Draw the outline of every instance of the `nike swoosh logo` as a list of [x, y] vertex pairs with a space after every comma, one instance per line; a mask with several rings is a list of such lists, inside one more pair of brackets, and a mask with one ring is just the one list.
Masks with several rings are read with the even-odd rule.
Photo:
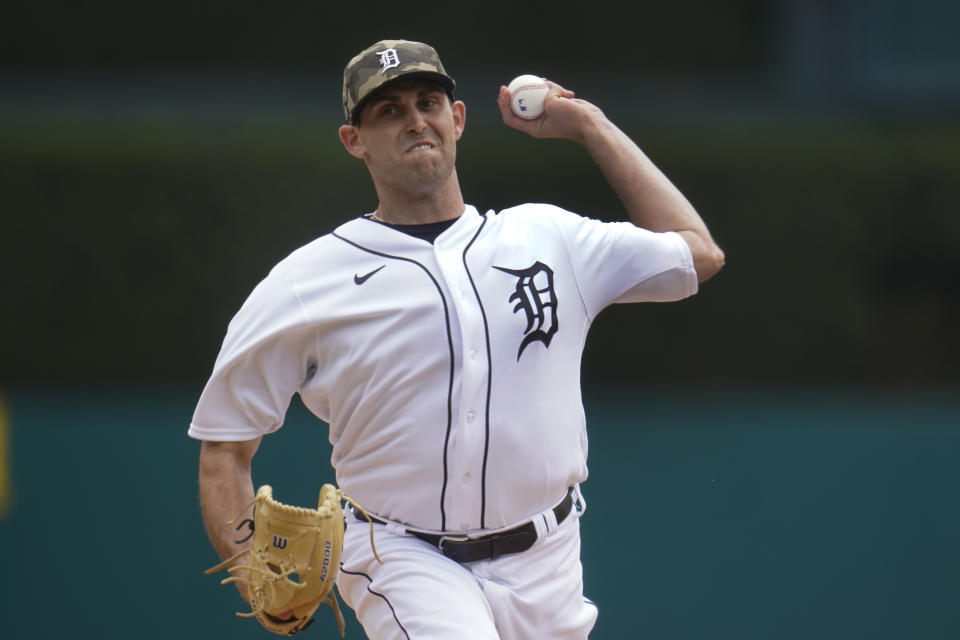
[[363, 276], [355, 275], [354, 277], [354, 281], [356, 285], [361, 285], [365, 283], [369, 278], [379, 271], [385, 267], [383, 264], [382, 266], [368, 273]]

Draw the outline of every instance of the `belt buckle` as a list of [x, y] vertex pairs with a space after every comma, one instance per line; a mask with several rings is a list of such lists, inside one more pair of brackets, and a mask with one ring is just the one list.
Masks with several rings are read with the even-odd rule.
[[454, 536], [442, 535], [439, 539], [437, 544], [437, 548], [443, 553], [445, 543], [449, 541], [451, 542], [462, 543], [469, 542], [471, 539], [467, 536]]

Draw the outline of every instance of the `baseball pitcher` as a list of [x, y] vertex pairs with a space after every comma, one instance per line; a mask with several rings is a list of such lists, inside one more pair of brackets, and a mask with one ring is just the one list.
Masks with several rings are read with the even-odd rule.
[[[579, 524], [586, 505], [579, 486], [587, 479], [587, 430], [580, 392], [580, 361], [588, 331], [599, 311], [614, 303], [679, 300], [690, 296], [722, 267], [724, 258], [697, 212], [642, 151], [596, 107], [550, 81], [539, 118], [521, 118], [512, 111], [510, 91], [501, 85], [497, 99], [504, 124], [537, 138], [562, 138], [583, 146], [623, 203], [627, 221], [607, 223], [548, 204], [524, 204], [501, 211], [483, 211], [464, 202], [454, 160], [467, 120], [467, 105], [455, 98], [455, 83], [431, 46], [404, 40], [381, 40], [347, 63], [342, 84], [345, 121], [338, 133], [346, 153], [366, 165], [378, 198], [377, 210], [356, 217], [284, 258], [254, 289], [232, 320], [188, 432], [201, 441], [199, 478], [203, 516], [210, 539], [259, 621], [277, 633], [292, 633], [306, 626], [316, 606], [291, 606], [274, 594], [309, 581], [325, 554], [293, 556], [294, 539], [310, 539], [309, 549], [337, 544], [336, 588], [371, 639], [587, 639], [598, 610], [583, 594]], [[332, 534], [287, 527], [279, 536], [251, 481], [251, 462], [264, 437], [280, 429], [293, 394], [328, 426], [337, 486], [326, 488], [325, 516], [341, 523]], [[337, 603], [321, 590], [317, 602]]]

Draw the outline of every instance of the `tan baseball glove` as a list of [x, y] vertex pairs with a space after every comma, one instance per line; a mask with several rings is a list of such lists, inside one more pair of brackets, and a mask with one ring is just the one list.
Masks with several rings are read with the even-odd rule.
[[285, 505], [273, 499], [271, 486], [265, 484], [258, 489], [254, 502], [253, 531], [250, 547], [205, 572], [209, 574], [222, 570], [241, 557], [247, 555], [245, 562], [228, 568], [231, 576], [222, 580], [222, 584], [239, 582], [244, 585], [251, 612], [236, 614], [242, 617], [254, 617], [268, 630], [281, 635], [291, 635], [306, 628], [313, 620], [313, 615], [321, 603], [327, 603], [334, 609], [340, 633], [344, 636], [344, 623], [334, 589], [339, 570], [345, 528], [341, 500], [349, 500], [333, 485], [325, 484], [321, 487], [317, 509], [310, 509]]

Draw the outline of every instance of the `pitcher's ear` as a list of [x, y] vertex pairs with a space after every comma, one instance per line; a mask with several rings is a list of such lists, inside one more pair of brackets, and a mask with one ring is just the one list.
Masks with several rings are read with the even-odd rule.
[[366, 150], [361, 140], [358, 129], [355, 125], [342, 125], [338, 131], [339, 139], [349, 154], [357, 158], [365, 158]]
[[450, 105], [453, 112], [455, 128], [455, 139], [459, 140], [461, 137], [465, 127], [466, 111], [466, 107], [464, 102], [457, 100]]

